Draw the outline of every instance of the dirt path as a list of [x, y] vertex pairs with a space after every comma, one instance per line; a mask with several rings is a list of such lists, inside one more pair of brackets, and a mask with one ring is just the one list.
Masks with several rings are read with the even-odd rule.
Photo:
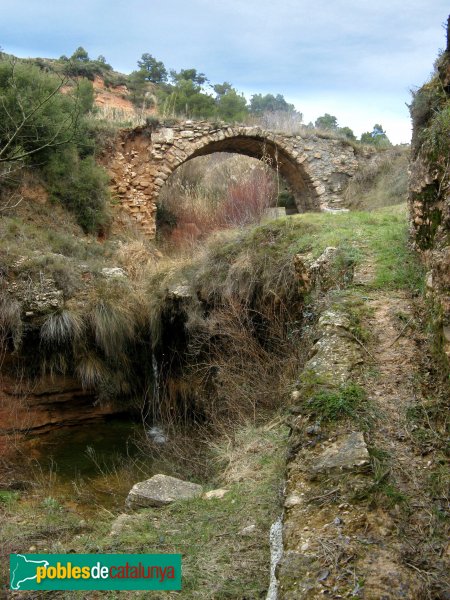
[[415, 481], [420, 470], [427, 469], [429, 461], [418, 455], [411, 444], [411, 424], [408, 418], [408, 410], [421, 403], [421, 398], [418, 382], [420, 375], [418, 370], [420, 359], [415, 341], [411, 334], [411, 326], [414, 320], [411, 303], [407, 295], [400, 292], [379, 292], [371, 294], [372, 299], [368, 301], [368, 306], [374, 314], [365, 325], [372, 335], [371, 353], [375, 360], [372, 366], [375, 371], [374, 376], [370, 377], [366, 385], [369, 400], [373, 403], [379, 424], [371, 434], [371, 441], [373, 445], [390, 454], [389, 460], [398, 475], [405, 483]]
[[[413, 435], [416, 426], [412, 415], [425, 403], [421, 391], [422, 366], [421, 355], [425, 350], [421, 345], [423, 340], [416, 330], [416, 315], [412, 299], [407, 291], [399, 290], [390, 292], [370, 290], [367, 301], [368, 316], [362, 324], [370, 333], [369, 349], [373, 359], [366, 367], [366, 390], [377, 420], [367, 437], [372, 452], [375, 480], [385, 478], [385, 491], [392, 505], [385, 513], [387, 522], [392, 530], [386, 545], [395, 561], [415, 574], [420, 582], [420, 590], [416, 591], [420, 598], [450, 598], [449, 565], [449, 547], [443, 535], [446, 526], [441, 527], [435, 514], [429, 487], [441, 456], [431, 453], [423, 454]], [[359, 285], [370, 285], [372, 265], [363, 265]]]

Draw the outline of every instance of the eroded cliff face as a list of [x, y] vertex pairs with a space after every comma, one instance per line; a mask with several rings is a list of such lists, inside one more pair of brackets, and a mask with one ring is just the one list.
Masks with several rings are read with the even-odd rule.
[[415, 246], [420, 253], [428, 269], [426, 284], [429, 295], [432, 300], [437, 343], [443, 350], [448, 360], [450, 356], [450, 163], [449, 155], [450, 145], [450, 52], [448, 48], [438, 60], [435, 76], [415, 93], [411, 109], [413, 128], [412, 156], [409, 203], [410, 207], [412, 240]]
[[67, 427], [94, 422], [119, 410], [110, 404], [99, 404], [96, 399], [96, 395], [91, 392], [82, 389], [80, 383], [69, 377], [58, 376], [54, 377], [40, 377], [34, 380], [23, 380], [12, 375], [2, 375], [0, 382], [0, 459], [9, 459], [27, 437], [48, 433], [57, 428]]

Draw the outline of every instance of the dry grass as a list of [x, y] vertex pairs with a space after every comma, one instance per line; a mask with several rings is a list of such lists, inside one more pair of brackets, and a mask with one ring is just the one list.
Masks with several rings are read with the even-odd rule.
[[375, 154], [369, 163], [359, 169], [351, 180], [345, 191], [345, 200], [348, 207], [358, 210], [373, 210], [378, 208], [400, 204], [406, 202], [408, 193], [408, 174], [409, 148], [398, 147], [381, 153]]
[[159, 261], [162, 259], [162, 255], [153, 245], [142, 239], [136, 239], [134, 240], [120, 242], [116, 255], [119, 264], [126, 272], [129, 277], [134, 280], [140, 279], [144, 273], [154, 269]]
[[45, 320], [41, 327], [40, 333], [41, 341], [48, 346], [59, 346], [67, 344], [80, 337], [83, 329], [83, 324], [80, 315], [66, 310], [64, 310], [59, 313], [50, 314]]
[[158, 218], [160, 233], [169, 240], [169, 245], [178, 249], [184, 246], [191, 246], [214, 231], [231, 227], [237, 227], [259, 222], [270, 206], [275, 206], [277, 187], [275, 175], [271, 168], [263, 161], [234, 156], [225, 158], [222, 154], [211, 157], [200, 157], [179, 168], [167, 183], [162, 192]]
[[19, 347], [22, 339], [23, 331], [23, 325], [21, 317], [21, 307], [19, 302], [5, 292], [0, 291], [0, 352], [6, 349], [9, 340], [12, 344], [13, 349], [17, 350]]

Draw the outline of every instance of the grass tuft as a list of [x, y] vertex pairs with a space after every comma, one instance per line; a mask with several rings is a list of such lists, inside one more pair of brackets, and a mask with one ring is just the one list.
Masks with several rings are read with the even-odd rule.
[[336, 390], [324, 390], [317, 392], [307, 401], [306, 406], [309, 411], [318, 418], [324, 421], [336, 421], [343, 418], [355, 419], [360, 416], [363, 406], [366, 401], [366, 394], [363, 388], [358, 385], [353, 383], [349, 383]]
[[83, 323], [81, 317], [75, 313], [67, 310], [64, 310], [58, 313], [54, 313], [48, 316], [41, 327], [40, 336], [43, 343], [49, 346], [59, 346], [68, 344], [79, 337], [83, 329]]

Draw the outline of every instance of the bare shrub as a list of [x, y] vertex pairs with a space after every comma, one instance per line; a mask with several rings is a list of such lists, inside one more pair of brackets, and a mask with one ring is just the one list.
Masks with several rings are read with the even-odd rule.
[[169, 185], [163, 196], [162, 201], [160, 225], [162, 229], [170, 232], [169, 237], [172, 246], [176, 248], [192, 245], [212, 232], [231, 227], [239, 227], [259, 222], [270, 206], [276, 203], [276, 187], [275, 178], [269, 166], [262, 162], [251, 168], [243, 169], [240, 175], [225, 177], [228, 161], [220, 161], [213, 164], [214, 178], [201, 179], [201, 175], [196, 166], [190, 168], [186, 166], [173, 184]]
[[218, 221], [222, 226], [233, 227], [237, 227], [254, 223], [259, 223], [261, 219], [268, 209], [275, 204], [276, 196], [276, 187], [273, 178], [268, 175], [265, 169], [259, 168], [254, 171], [248, 179], [230, 186], [227, 191], [226, 197], [219, 207]]
[[187, 358], [191, 364], [190, 370], [191, 376], [204, 383], [203, 394], [208, 393], [208, 388], [213, 382], [214, 390], [211, 401], [204, 408], [208, 422], [216, 423], [244, 421], [250, 419], [256, 422], [265, 412], [274, 410], [285, 402], [290, 383], [295, 377], [300, 363], [299, 346], [289, 335], [286, 326], [287, 314], [281, 314], [273, 305], [266, 308], [266, 312], [259, 314], [236, 302], [231, 301], [227, 305], [212, 312], [203, 330], [197, 330], [193, 332], [190, 348], [191, 356]]

